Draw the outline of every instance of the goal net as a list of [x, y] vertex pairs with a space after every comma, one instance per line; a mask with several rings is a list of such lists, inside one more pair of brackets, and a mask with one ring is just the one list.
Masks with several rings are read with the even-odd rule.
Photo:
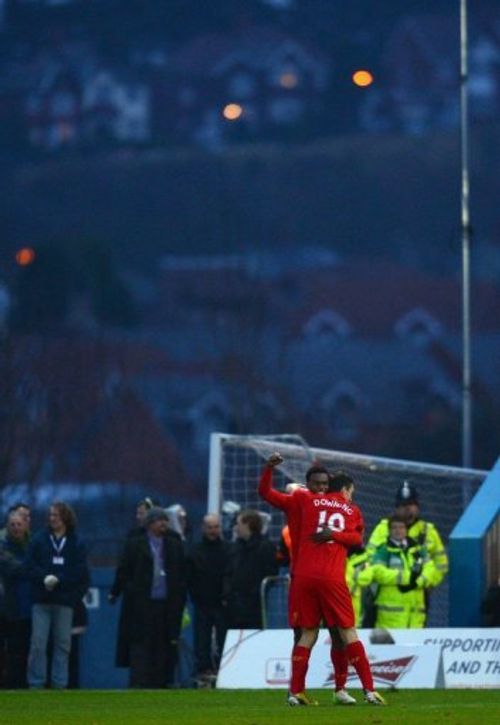
[[[227, 513], [226, 520], [238, 509], [250, 508], [267, 513], [269, 517], [268, 536], [274, 541], [278, 541], [284, 524], [284, 515], [260, 499], [257, 493], [257, 486], [264, 462], [273, 451], [279, 451], [285, 462], [275, 470], [275, 486], [283, 490], [288, 482], [305, 482], [305, 472], [315, 462], [332, 469], [341, 468], [351, 474], [356, 482], [355, 500], [362, 510], [365, 519], [367, 539], [379, 520], [393, 513], [396, 492], [403, 480], [411, 480], [419, 494], [421, 517], [435, 524], [446, 546], [450, 532], [488, 473], [484, 471], [362, 455], [311, 447], [298, 435], [259, 436], [255, 435], [239, 436], [215, 433], [211, 437], [208, 506], [210, 512]], [[448, 588], [446, 579], [432, 594], [428, 626], [448, 626]]]

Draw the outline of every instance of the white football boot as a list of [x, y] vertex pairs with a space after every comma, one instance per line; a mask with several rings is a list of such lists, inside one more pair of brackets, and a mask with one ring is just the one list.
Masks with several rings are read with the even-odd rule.
[[338, 704], [345, 705], [353, 705], [357, 704], [356, 699], [349, 694], [345, 689], [340, 689], [334, 693], [334, 699]]

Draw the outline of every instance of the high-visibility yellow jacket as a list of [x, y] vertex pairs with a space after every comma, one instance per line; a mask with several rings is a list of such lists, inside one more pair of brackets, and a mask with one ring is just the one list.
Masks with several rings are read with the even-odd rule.
[[363, 616], [362, 597], [364, 588], [370, 585], [373, 580], [373, 574], [372, 569], [367, 552], [363, 552], [351, 554], [347, 559], [346, 564], [346, 580], [352, 599], [355, 616], [355, 626], [360, 628]]
[[[377, 548], [372, 557], [372, 581], [376, 584], [375, 593], [376, 618], [375, 623], [376, 628], [421, 628], [425, 625], [426, 613], [425, 593], [424, 589], [432, 585], [436, 578], [435, 564], [428, 556], [426, 550], [412, 539], [408, 539], [406, 548], [399, 546], [388, 540]], [[412, 571], [417, 563], [421, 563], [421, 572], [416, 581], [416, 588], [407, 592], [401, 592], [397, 585], [409, 584]]]
[[[428, 555], [434, 565], [433, 578], [426, 587], [430, 588], [438, 585], [442, 582], [449, 569], [448, 558], [442, 540], [436, 528], [432, 523], [418, 519], [408, 528], [408, 537], [412, 539], [420, 545], [425, 548]], [[367, 544], [366, 549], [371, 560], [377, 548], [386, 542], [389, 536], [389, 518], [384, 518], [377, 524], [372, 533]]]

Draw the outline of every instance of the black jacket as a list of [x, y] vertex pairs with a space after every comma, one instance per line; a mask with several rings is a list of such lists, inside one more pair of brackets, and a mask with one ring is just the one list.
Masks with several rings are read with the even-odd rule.
[[240, 628], [260, 628], [262, 624], [260, 590], [262, 580], [268, 576], [278, 575], [279, 567], [276, 555], [276, 547], [265, 537], [259, 534], [255, 534], [248, 540], [238, 539], [234, 545], [231, 561], [230, 586], [228, 598], [228, 608], [230, 626]]
[[[34, 603], [55, 604], [73, 607], [85, 594], [90, 584], [90, 576], [87, 561], [86, 547], [74, 531], [69, 531], [66, 535], [66, 541], [61, 554], [62, 564], [54, 564], [55, 552], [51, 539], [51, 530], [47, 528], [34, 535], [29, 544], [25, 566], [32, 583], [32, 598]], [[53, 590], [49, 591], [45, 588], [43, 581], [48, 574], [54, 575], [59, 579], [59, 583]]]
[[188, 590], [195, 605], [207, 607], [220, 606], [228, 590], [228, 578], [230, 573], [231, 555], [233, 545], [229, 542], [220, 539], [210, 540], [204, 537], [200, 542], [192, 546], [187, 556], [188, 578]]
[[[125, 551], [129, 540], [138, 536], [144, 535], [146, 531], [144, 527], [138, 526], [129, 530], [126, 536], [126, 541], [117, 566], [113, 583], [110, 589], [110, 595], [116, 600], [123, 592], [125, 585], [124, 558]], [[171, 529], [169, 529], [169, 535], [181, 541], [181, 538], [179, 534]]]
[[[127, 540], [124, 553], [120, 564], [123, 571], [124, 594], [121, 608], [118, 635], [116, 663], [118, 667], [128, 667], [130, 663], [130, 643], [142, 640], [146, 604], [150, 598], [153, 579], [153, 560], [147, 534], [144, 532]], [[175, 533], [168, 531], [164, 537], [164, 562], [167, 579], [167, 597], [165, 603], [165, 614], [169, 641], [177, 640], [180, 632], [186, 597], [186, 565], [182, 541]]]

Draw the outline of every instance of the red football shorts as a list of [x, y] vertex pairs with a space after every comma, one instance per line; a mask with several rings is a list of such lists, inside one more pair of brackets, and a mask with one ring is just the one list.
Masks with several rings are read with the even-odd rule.
[[293, 576], [289, 593], [289, 622], [291, 627], [315, 628], [320, 626], [322, 622], [328, 627], [336, 627], [347, 628], [354, 627], [355, 621], [352, 599], [345, 580], [328, 580], [301, 576], [297, 577]]

